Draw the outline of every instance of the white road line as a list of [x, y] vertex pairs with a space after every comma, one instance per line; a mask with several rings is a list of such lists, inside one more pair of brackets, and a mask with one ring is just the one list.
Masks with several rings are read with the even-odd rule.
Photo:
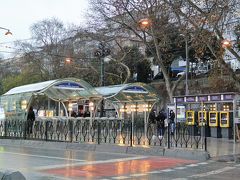
[[189, 167], [197, 167], [199, 165], [197, 164], [190, 164], [185, 166]]
[[226, 166], [228, 167], [225, 167], [221, 169], [216, 170], [207, 172], [206, 173], [196, 174], [188, 177], [200, 178], [198, 177], [204, 177], [217, 174], [227, 171], [233, 169], [237, 168], [236, 167], [232, 167]]
[[155, 174], [162, 173], [162, 171], [150, 171], [152, 172], [148, 172], [148, 174]]
[[160, 171], [164, 172], [171, 172], [175, 170], [172, 169], [165, 169]]
[[187, 178], [177, 178], [175, 179], [171, 179], [174, 180], [187, 180]]
[[65, 158], [64, 158], [53, 156], [49, 156], [37, 155], [27, 154], [21, 153], [7, 152], [0, 152], [0, 153], [5, 154], [9, 154], [23, 156], [36, 157], [40, 158], [55, 159], [61, 160], [74, 161], [82, 162], [86, 160], [75, 159]]
[[209, 163], [205, 162], [201, 162], [196, 164], [203, 165], [207, 165]]
[[139, 157], [132, 157], [124, 158], [114, 159], [106, 160], [92, 161], [88, 161], [76, 163], [61, 164], [55, 165], [41, 166], [33, 168], [35, 170], [44, 170], [56, 168], [60, 168], [73, 166], [90, 165], [98, 164], [109, 163], [121, 162], [126, 161], [142, 159], [144, 159], [148, 156], [141, 156]]
[[240, 167], [240, 164], [238, 164], [234, 166], [239, 167]]
[[145, 173], [141, 173], [143, 174], [133, 174], [129, 176], [135, 177], [146, 176], [148, 174]]
[[188, 168], [186, 167], [177, 167], [173, 169], [179, 170], [182, 170]]
[[121, 176], [117, 177], [112, 177], [112, 179], [120, 180], [123, 179], [128, 179], [130, 177], [126, 176]]

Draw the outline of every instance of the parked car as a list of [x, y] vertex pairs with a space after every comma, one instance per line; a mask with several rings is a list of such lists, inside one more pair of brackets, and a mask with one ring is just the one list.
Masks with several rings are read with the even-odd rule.
[[[177, 78], [179, 78], [184, 75], [185, 75], [185, 71], [181, 71], [183, 72], [179, 72], [177, 75]], [[190, 77], [196, 77], [196, 73], [192, 72], [189, 72], [188, 75]]]

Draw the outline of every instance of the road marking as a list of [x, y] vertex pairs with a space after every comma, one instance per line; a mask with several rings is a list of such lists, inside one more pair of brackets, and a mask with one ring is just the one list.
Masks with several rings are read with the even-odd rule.
[[186, 167], [177, 167], [173, 169], [179, 170], [182, 170], [188, 168]]
[[203, 165], [207, 165], [209, 163], [205, 162], [201, 162], [196, 164]]
[[189, 167], [197, 167], [199, 165], [197, 164], [190, 164], [185, 166]]
[[7, 152], [0, 152], [0, 153], [5, 154], [10, 154], [24, 156], [36, 157], [40, 158], [55, 159], [62, 160], [75, 161], [82, 162], [86, 160], [75, 159], [65, 158], [64, 158], [53, 156], [49, 156], [37, 155], [27, 154], [21, 153]]
[[188, 177], [195, 177], [193, 178], [198, 177], [196, 178], [201, 177], [206, 177], [206, 176], [218, 174], [232, 169], [235, 169], [237, 167], [232, 167], [226, 166], [228, 167], [225, 167], [221, 169], [216, 170], [207, 172], [206, 173], [196, 174]]
[[41, 166], [33, 168], [35, 170], [46, 170], [58, 168], [61, 168], [73, 166], [88, 165], [93, 165], [98, 164], [109, 163], [122, 162], [126, 161], [135, 160], [144, 159], [148, 157], [146, 156], [141, 156], [139, 157], [132, 157], [124, 158], [114, 159], [106, 160], [92, 161], [88, 161], [76, 163], [61, 164], [55, 165]]
[[133, 174], [129, 176], [135, 177], [146, 176], [148, 174], [143, 173], [141, 174]]
[[187, 180], [187, 178], [177, 178], [175, 179], [171, 179], [174, 180]]
[[171, 172], [175, 170], [172, 169], [165, 169], [160, 171], [164, 172]]
[[117, 177], [112, 177], [112, 179], [120, 180], [123, 179], [128, 179], [130, 177], [126, 176], [121, 176]]
[[148, 174], [155, 174], [162, 173], [162, 171], [150, 171], [152, 172], [148, 172]]
[[234, 166], [239, 167], [240, 165], [240, 164], [238, 164]]

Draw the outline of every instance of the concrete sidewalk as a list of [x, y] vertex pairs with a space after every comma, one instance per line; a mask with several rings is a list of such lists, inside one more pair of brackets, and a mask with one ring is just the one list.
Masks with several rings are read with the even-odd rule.
[[207, 140], [207, 150], [209, 153], [211, 157], [216, 157], [223, 156], [227, 155], [240, 154], [240, 142], [236, 142], [235, 145], [235, 149], [234, 146], [234, 140], [232, 140], [221, 138], [214, 138], [208, 137]]
[[240, 160], [240, 143], [239, 141], [234, 143], [234, 140], [232, 140], [221, 138], [208, 138], [207, 141], [207, 150], [211, 158], [218, 161], [225, 162], [234, 161], [239, 164]]
[[[110, 144], [104, 144], [96, 145], [98, 144], [78, 143], [55, 142], [45, 141], [34, 141], [28, 140], [0, 139], [0, 145], [17, 146], [21, 146], [41, 148], [46, 148], [46, 149], [50, 148], [76, 150], [94, 151], [107, 152], [122, 153], [129, 154], [150, 155], [154, 155], [180, 158], [191, 159], [201, 160], [202, 161], [208, 159], [208, 154], [212, 158], [221, 160], [225, 159], [229, 161], [233, 160], [235, 156], [240, 155], [240, 142], [236, 142], [234, 146], [234, 140], [212, 138], [207, 137], [207, 153], [203, 149], [179, 148], [175, 148], [167, 149], [167, 147], [152, 146], [147, 148], [141, 147], [136, 147], [122, 146]], [[235, 145], [235, 150], [233, 149]]]

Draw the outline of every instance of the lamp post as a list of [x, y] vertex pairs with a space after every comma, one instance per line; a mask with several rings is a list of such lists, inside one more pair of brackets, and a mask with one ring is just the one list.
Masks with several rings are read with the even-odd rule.
[[[110, 49], [108, 48], [106, 48], [105, 44], [101, 43], [100, 43], [97, 50], [95, 52], [95, 56], [99, 58], [101, 63], [100, 67], [101, 71], [100, 76], [100, 85], [103, 86], [105, 85], [105, 72], [104, 68], [105, 70], [104, 61], [105, 57], [109, 55], [110, 53]], [[104, 103], [104, 102], [102, 99], [100, 113], [100, 117], [103, 117]]]
[[185, 95], [189, 95], [188, 81], [189, 67], [189, 57], [188, 59], [189, 54], [188, 41], [188, 40], [187, 36], [184, 37], [185, 41], [185, 47], [186, 61], [186, 66], [185, 79], [186, 77], [185, 82], [186, 80], [185, 85]]
[[9, 29], [2, 27], [0, 27], [0, 29], [8, 31], [4, 34], [7, 35], [12, 35], [12, 33]]
[[100, 43], [97, 50], [95, 52], [95, 56], [98, 57], [99, 57], [101, 64], [100, 68], [101, 67], [100, 81], [100, 85], [103, 86], [105, 85], [105, 80], [104, 71], [105, 73], [104, 68], [105, 68], [104, 65], [104, 58], [110, 54], [110, 50], [109, 48], [105, 48], [107, 47], [102, 43]]

